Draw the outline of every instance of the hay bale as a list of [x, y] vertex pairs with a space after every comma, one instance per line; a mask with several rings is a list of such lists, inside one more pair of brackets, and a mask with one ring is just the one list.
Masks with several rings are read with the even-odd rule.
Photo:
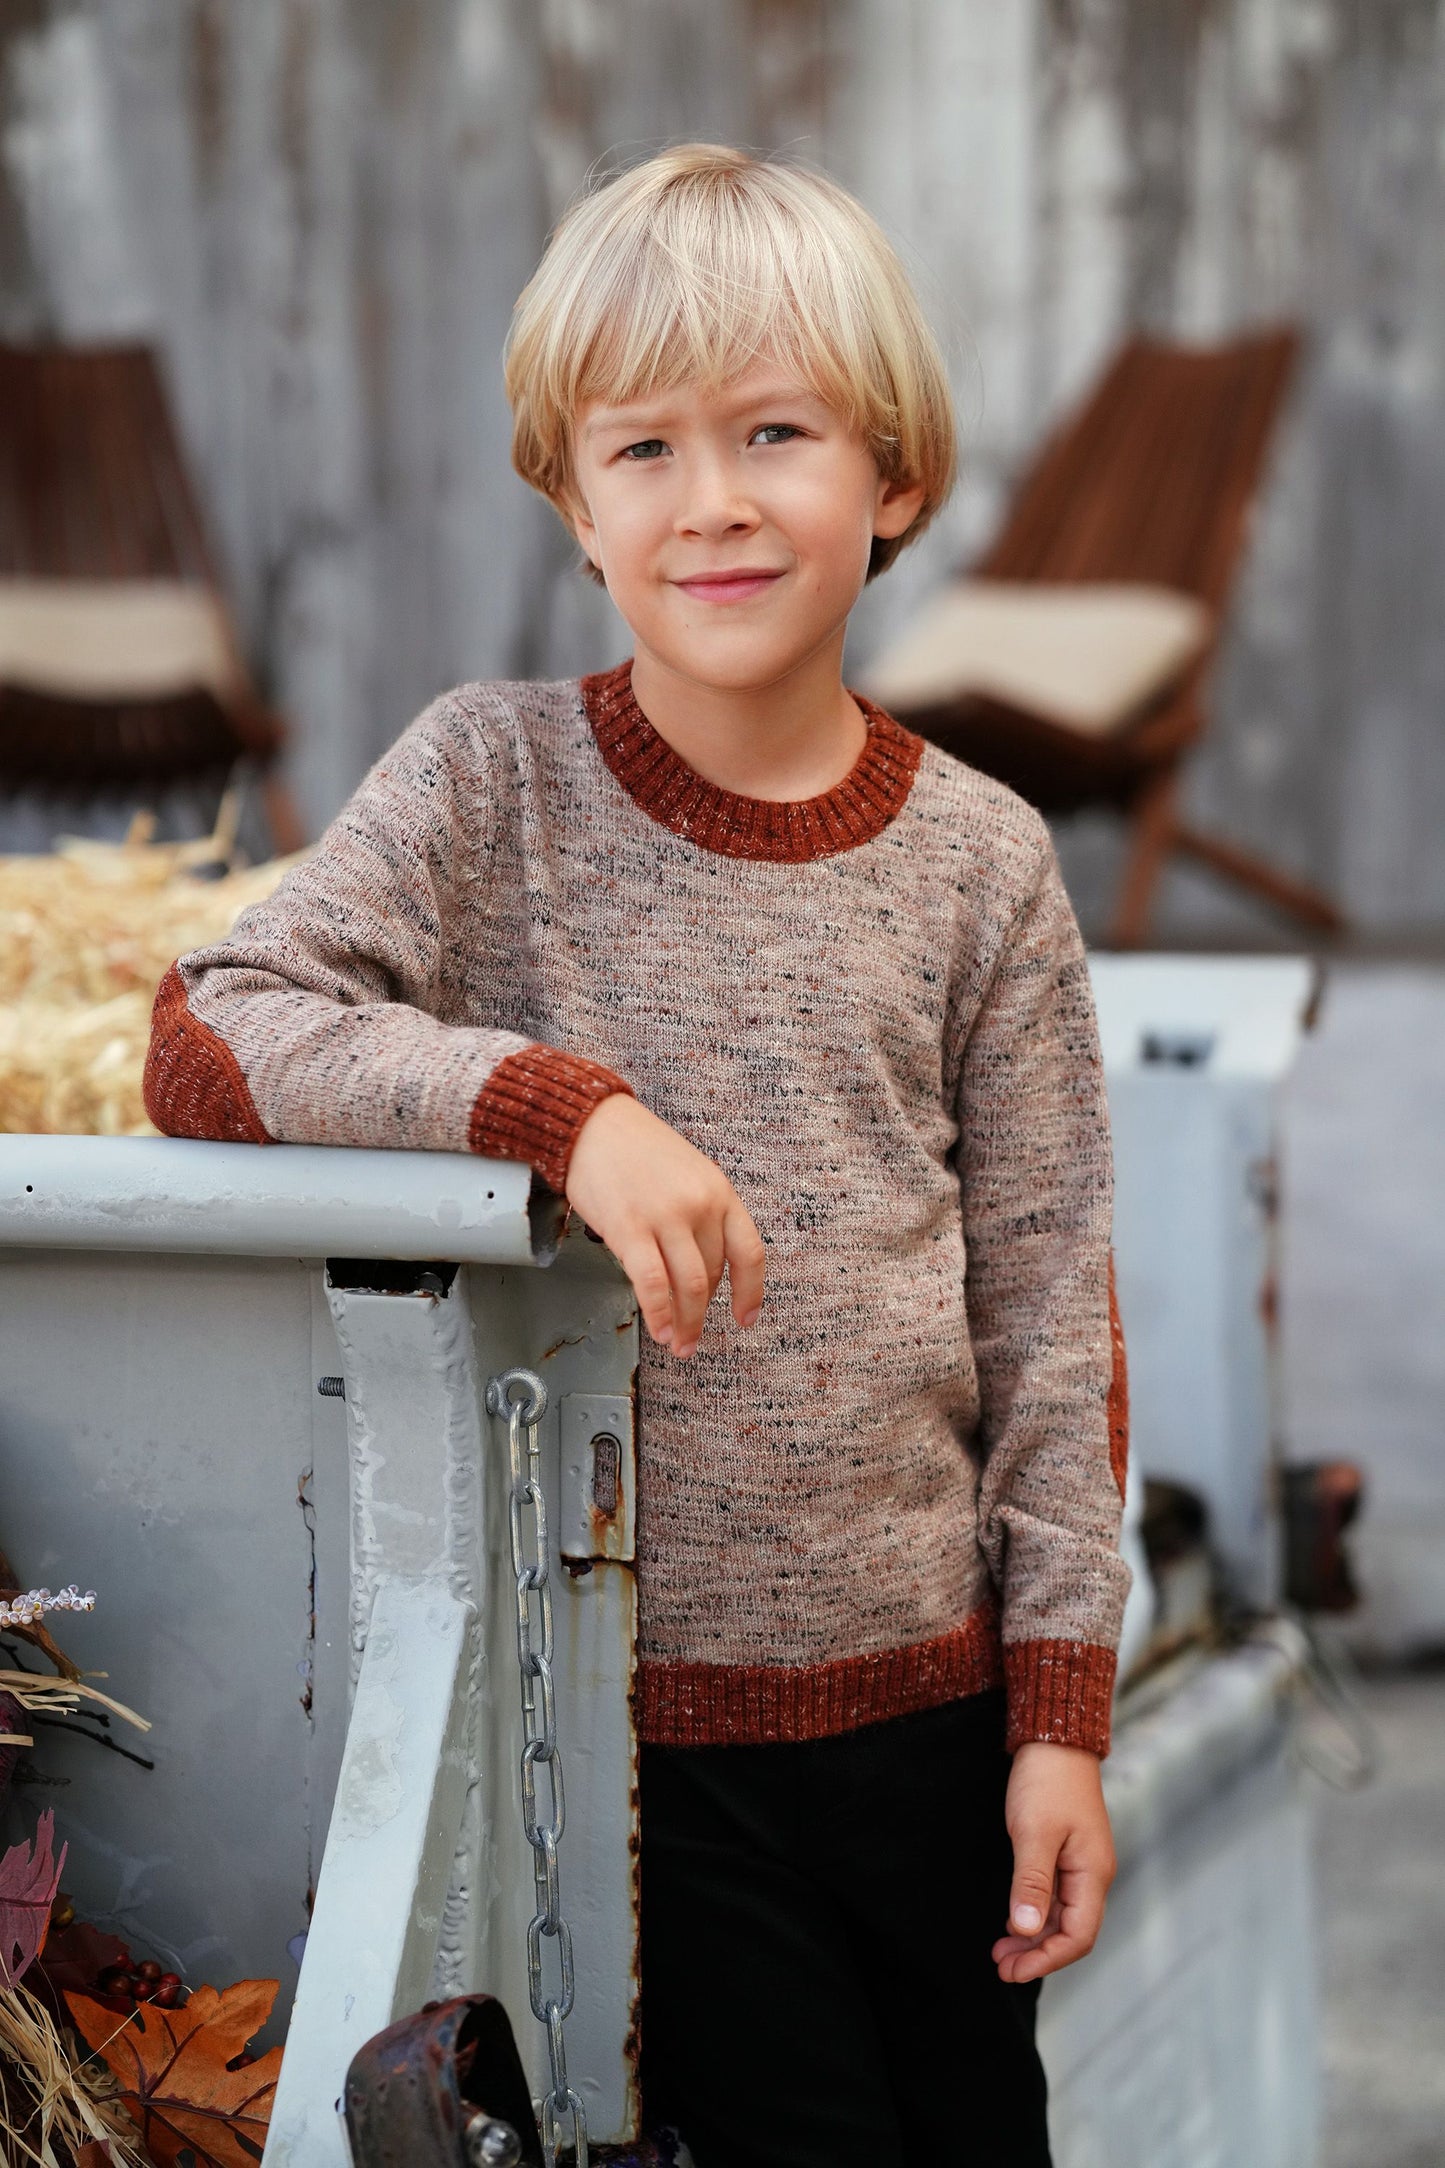
[[210, 879], [197, 878], [197, 868], [215, 865], [220, 837], [183, 845], [154, 845], [139, 825], [123, 845], [63, 839], [53, 854], [0, 857], [0, 1132], [125, 1135], [155, 1134], [144, 1113], [141, 1085], [152, 1003], [160, 980], [177, 955], [225, 936], [242, 910], [270, 893], [293, 860], [277, 860]]

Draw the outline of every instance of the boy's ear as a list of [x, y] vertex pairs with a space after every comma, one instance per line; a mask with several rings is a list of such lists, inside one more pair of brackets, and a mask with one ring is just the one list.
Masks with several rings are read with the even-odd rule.
[[557, 502], [557, 508], [595, 569], [601, 574], [600, 557], [595, 526], [591, 520], [585, 503], [574, 491], [568, 490]]
[[873, 525], [874, 536], [879, 539], [893, 540], [905, 533], [921, 512], [927, 493], [926, 485], [921, 481], [890, 480], [880, 474]]

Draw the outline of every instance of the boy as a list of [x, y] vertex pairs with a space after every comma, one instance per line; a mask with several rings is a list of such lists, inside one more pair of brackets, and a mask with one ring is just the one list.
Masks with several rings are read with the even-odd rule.
[[1086, 963], [1043, 822], [1008, 791], [926, 746], [841, 683], [843, 635], [856, 594], [934, 514], [953, 480], [953, 424], [943, 365], [889, 244], [850, 197], [819, 175], [713, 146], [686, 146], [639, 166], [574, 205], [518, 305], [506, 364], [518, 469], [561, 511], [636, 639], [631, 663], [577, 683], [468, 686], [435, 702], [380, 763], [307, 860], [222, 943], [174, 966], [158, 998], [147, 1098], [157, 1126], [181, 1134], [460, 1149], [527, 1160], [611, 1247], [632, 1281], [647, 1330], [640, 1381], [638, 1730], [642, 1743], [644, 2074], [649, 2110], [680, 2125], [701, 2168], [1046, 2164], [1045, 2087], [1032, 2036], [1039, 1979], [1091, 1947], [1114, 1866], [1099, 1780], [1127, 1572], [1117, 1553], [1123, 1471], [1122, 1372], [1108, 1277], [1111, 1162]]

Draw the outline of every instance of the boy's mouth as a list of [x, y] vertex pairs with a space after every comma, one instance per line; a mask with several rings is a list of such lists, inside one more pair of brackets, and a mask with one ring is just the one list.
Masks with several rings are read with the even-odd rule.
[[707, 601], [722, 603], [741, 601], [760, 593], [782, 576], [781, 571], [764, 568], [733, 568], [688, 576], [673, 583], [690, 596]]

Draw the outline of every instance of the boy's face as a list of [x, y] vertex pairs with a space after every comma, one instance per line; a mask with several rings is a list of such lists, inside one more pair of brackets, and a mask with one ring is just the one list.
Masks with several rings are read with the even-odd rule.
[[809, 389], [772, 364], [758, 363], [717, 393], [686, 386], [623, 406], [592, 404], [576, 418], [574, 529], [639, 643], [660, 665], [721, 690], [754, 690], [776, 684], [834, 643], [839, 661], [848, 615], [865, 581], [873, 538], [904, 533], [921, 507], [923, 488], [884, 481], [867, 444]]

